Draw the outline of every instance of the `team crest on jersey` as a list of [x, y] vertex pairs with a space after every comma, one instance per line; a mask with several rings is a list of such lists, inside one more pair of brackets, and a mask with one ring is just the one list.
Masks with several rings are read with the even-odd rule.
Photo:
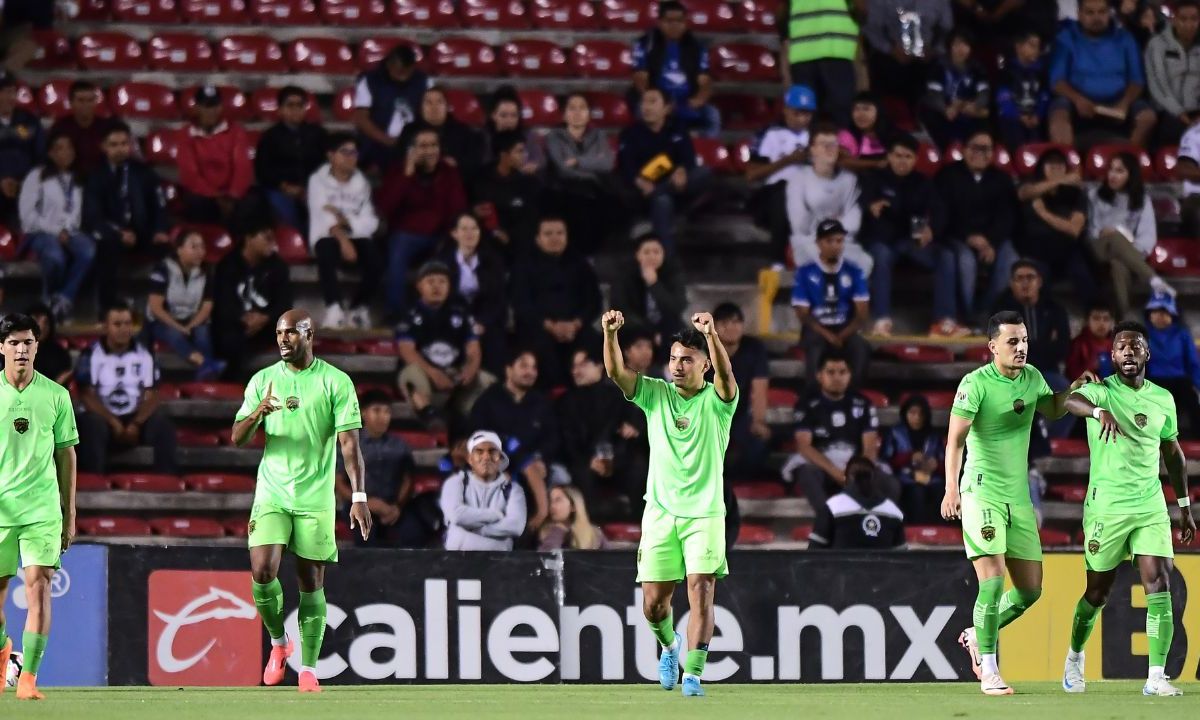
[[980, 530], [981, 536], [984, 541], [991, 542], [995, 537], [995, 527], [991, 525], [983, 525]]
[[23, 434], [29, 429], [29, 419], [22, 417], [15, 418], [13, 422], [14, 428], [19, 434]]
[[247, 530], [248, 534], [253, 534], [256, 526], [256, 522], [252, 519], [248, 524]]
[[1022, 414], [1025, 408], [1025, 403], [1023, 399], [1017, 398], [1013, 403], [1013, 409], [1015, 413], [1019, 415]]
[[675, 425], [676, 429], [682, 431], [687, 429], [690, 425], [690, 420], [684, 416], [680, 416], [675, 419]]
[[286, 398], [285, 402], [287, 409], [293, 411], [299, 408], [300, 404], [299, 398], [295, 396], [290, 396]]
[[1096, 555], [1099, 551], [1100, 547], [1100, 541], [1096, 539], [1093, 539], [1088, 542], [1088, 550], [1092, 555]]
[[881, 521], [875, 514], [867, 514], [862, 521], [862, 529], [865, 534], [870, 537], [875, 538], [879, 536], [881, 529]]
[[1134, 421], [1138, 428], [1145, 428], [1147, 423], [1148, 419], [1146, 415], [1142, 413], [1137, 413], [1134, 417]]

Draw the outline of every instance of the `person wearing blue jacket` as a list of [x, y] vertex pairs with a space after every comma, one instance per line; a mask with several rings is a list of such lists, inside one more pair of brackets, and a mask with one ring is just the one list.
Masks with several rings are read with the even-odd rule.
[[1015, 38], [1013, 54], [1008, 58], [997, 85], [995, 94], [999, 127], [1003, 140], [1012, 153], [1022, 145], [1041, 141], [1044, 137], [1046, 115], [1050, 100], [1046, 62], [1042, 55], [1042, 40], [1035, 30], [1027, 29]]
[[1190, 329], [1180, 316], [1174, 297], [1164, 293], [1155, 293], [1148, 302], [1145, 309], [1148, 326], [1148, 338], [1150, 355], [1146, 370], [1147, 379], [1168, 390], [1174, 398], [1179, 415], [1187, 415], [1191, 432], [1200, 431], [1200, 400], [1197, 395], [1197, 390], [1200, 386], [1200, 359]]

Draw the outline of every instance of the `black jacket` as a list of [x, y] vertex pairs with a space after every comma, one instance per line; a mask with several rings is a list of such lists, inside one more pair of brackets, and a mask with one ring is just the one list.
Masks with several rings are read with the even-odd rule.
[[399, 138], [398, 147], [405, 151], [412, 143], [418, 131], [429, 129], [437, 130], [442, 157], [452, 158], [463, 178], [474, 178], [479, 171], [484, 155], [484, 141], [481, 133], [456, 119], [453, 115], [448, 115], [442, 127], [435, 127], [420, 119], [406, 125]]
[[489, 430], [499, 433], [505, 445], [503, 449], [510, 459], [509, 472], [515, 477], [532, 461], [539, 458], [548, 464], [558, 459], [559, 441], [553, 408], [549, 396], [533, 388], [518, 403], [508, 390], [505, 383], [499, 382], [489, 387], [478, 399], [472, 409], [469, 424], [472, 430]]
[[1065, 311], [1053, 300], [1045, 296], [1045, 291], [1037, 304], [1032, 306], [1023, 305], [1017, 301], [1010, 290], [1006, 290], [997, 300], [992, 312], [1015, 311], [1024, 316], [1029, 338], [1028, 362], [1044, 373], [1049, 372], [1061, 373], [1069, 352], [1071, 337], [1068, 317]]
[[313, 123], [305, 122], [293, 129], [282, 122], [278, 122], [265, 131], [259, 141], [254, 162], [256, 179], [261, 186], [277, 190], [284, 181], [307, 188], [309, 176], [326, 161], [327, 134], [323, 127]]
[[506, 256], [522, 255], [532, 247], [539, 217], [542, 185], [536, 177], [517, 171], [505, 176], [499, 175], [494, 165], [481, 170], [471, 190], [471, 205], [491, 204], [494, 208], [498, 228], [508, 233], [510, 244], [505, 250]]
[[536, 249], [518, 262], [513, 275], [513, 302], [518, 336], [535, 337], [543, 333], [543, 320], [580, 320], [586, 327], [598, 318], [602, 299], [597, 278], [591, 265], [586, 259], [568, 251], [560, 256], [550, 256]]
[[936, 182], [941, 201], [947, 212], [946, 234], [948, 238], [962, 242], [971, 234], [982, 234], [994, 245], [1013, 238], [1016, 222], [1015, 193], [1011, 178], [1003, 171], [990, 165], [977, 180], [964, 162], [960, 161], [946, 167], [939, 172]]
[[241, 327], [241, 318], [246, 312], [255, 311], [265, 313], [273, 320], [293, 306], [293, 289], [287, 264], [277, 255], [272, 255], [252, 268], [248, 263], [241, 251], [235, 250], [225, 255], [216, 267], [214, 279], [214, 326], [226, 331]]
[[[128, 160], [123, 169], [127, 169], [127, 175], [107, 162], [102, 162], [88, 177], [85, 188], [82, 212], [82, 228], [100, 241], [117, 241], [123, 230], [132, 230], [141, 242], [147, 242], [154, 233], [169, 231], [169, 223], [159, 176], [148, 166], [138, 161]], [[122, 182], [124, 178], [128, 202], [128, 216], [122, 199]]]
[[620, 389], [603, 377], [599, 382], [586, 386], [569, 388], [558, 400], [556, 406], [561, 442], [561, 458], [575, 473], [586, 468], [594, 456], [597, 443], [603, 442], [616, 443], [618, 439], [616, 432], [621, 423], [628, 421], [629, 409], [637, 408], [624, 399]]
[[[648, 290], [636, 260], [627, 262], [620, 273], [614, 278], [610, 290], [609, 306], [623, 313], [627, 322], [667, 335], [677, 332], [683, 325], [682, 316], [686, 306], [686, 288], [682, 272], [677, 265], [668, 259], [658, 273], [658, 282]], [[648, 316], [648, 296], [653, 297], [659, 317], [658, 322], [651, 322]]]
[[680, 167], [691, 169], [697, 165], [694, 147], [690, 134], [682, 127], [669, 120], [660, 131], [654, 132], [643, 122], [638, 122], [622, 130], [619, 135], [618, 168], [622, 178], [628, 182], [632, 183], [647, 163], [659, 154], [666, 154], [671, 160], [673, 168]]
[[[863, 223], [859, 238], [861, 243], [880, 242], [893, 245], [912, 236], [912, 218], [923, 217], [927, 220], [936, 240], [941, 239], [945, 230], [946, 213], [930, 179], [915, 170], [906, 176], [900, 177], [894, 174], [890, 168], [881, 168], [864, 173], [861, 180], [862, 189], [861, 202]], [[870, 212], [871, 205], [879, 200], [886, 200], [890, 203], [877, 219]]]
[[[1022, 232], [1015, 238], [1015, 249], [1023, 256], [1034, 257], [1048, 264], [1056, 265], [1075, 252], [1084, 251], [1083, 233], [1073, 237], [1050, 226], [1037, 213], [1033, 206], [1034, 200], [1020, 203]], [[1063, 184], [1042, 198], [1047, 210], [1054, 215], [1067, 220], [1075, 211], [1087, 216], [1087, 199], [1083, 189]]]
[[[476, 321], [489, 328], [504, 328], [507, 322], [509, 301], [507, 289], [508, 272], [503, 261], [495, 252], [481, 248], [478, 253], [479, 263], [476, 272], [479, 282], [479, 289], [473, 301], [468, 303], [471, 314]], [[459, 294], [460, 270], [457, 258], [457, 249], [452, 245], [439, 254], [438, 259], [450, 269], [452, 291]]]

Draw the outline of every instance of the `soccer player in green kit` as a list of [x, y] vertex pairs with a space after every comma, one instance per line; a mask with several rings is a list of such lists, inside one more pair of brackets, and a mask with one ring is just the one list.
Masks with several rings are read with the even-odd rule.
[[1062, 685], [1067, 693], [1085, 692], [1083, 648], [1113, 585], [1118, 565], [1132, 555], [1146, 595], [1146, 634], [1149, 640], [1149, 672], [1142, 694], [1150, 696], [1177, 696], [1183, 693], [1168, 682], [1164, 666], [1173, 637], [1174, 621], [1169, 579], [1173, 566], [1171, 523], [1159, 477], [1160, 453], [1178, 500], [1182, 541], [1190, 544], [1197, 530], [1190, 507], [1185, 459], [1178, 441], [1178, 423], [1174, 400], [1169, 392], [1144, 378], [1149, 355], [1146, 327], [1136, 322], [1122, 322], [1115, 327], [1111, 354], [1115, 373], [1102, 381], [1077, 389], [1067, 401], [1067, 409], [1076, 416], [1093, 419], [1087, 423], [1091, 474], [1084, 509], [1086, 588], [1076, 607]]
[[[1035, 409], [1053, 420], [1065, 416], [1068, 393], [1097, 378], [1086, 372], [1065, 391], [1055, 394], [1037, 369], [1026, 362], [1030, 340], [1021, 313], [1003, 311], [989, 318], [988, 335], [993, 361], [964, 376], [958, 387], [950, 415], [945, 461], [947, 485], [940, 512], [945, 519], [961, 518], [966, 554], [973, 564], [980, 584], [973, 612], [973, 626], [964, 630], [959, 641], [969, 653], [984, 695], [1010, 695], [1014, 692], [999, 675], [996, 650], [998, 630], [1019, 617], [1040, 597], [1042, 581], [1042, 554], [1038, 524], [1029, 494], [1028, 450]], [[1013, 581], [1013, 589], [1003, 593], [1006, 568]], [[963, 446], [967, 449], [966, 466], [963, 470]], [[960, 469], [963, 487], [959, 491]]]
[[28, 611], [22, 642], [25, 663], [16, 688], [18, 700], [44, 700], [35, 683], [46, 648], [51, 618], [51, 582], [63, 552], [71, 545], [75, 532], [76, 446], [79, 440], [71, 398], [66, 388], [33, 369], [39, 340], [39, 324], [28, 315], [9, 315], [0, 322], [0, 352], [4, 359], [4, 369], [0, 376], [0, 405], [7, 412], [0, 431], [0, 456], [3, 460], [3, 470], [0, 474], [0, 694], [3, 690], [14, 643], [7, 635], [2, 611], [8, 583], [18, 570], [18, 552], [24, 568], [24, 580]]
[[[605, 369], [627, 398], [643, 410], [647, 418], [650, 461], [638, 559], [638, 581], [643, 585], [643, 611], [662, 649], [659, 666], [661, 687], [670, 691], [679, 680], [682, 637], [675, 630], [670, 603], [677, 583], [685, 580], [691, 610], [687, 636], [689, 650], [683, 664], [682, 695], [699, 698], [705, 694], [700, 682], [715, 624], [714, 601], [716, 580], [727, 575], [723, 465], [738, 394], [729, 356], [716, 333], [710, 313], [692, 315], [694, 329], [678, 334], [671, 347], [668, 367], [672, 383], [626, 369], [616, 334], [625, 322], [621, 312], [610, 310], [602, 318]], [[709, 384], [704, 377], [711, 366], [715, 381]]]
[[281, 315], [276, 326], [276, 338], [282, 360], [256, 373], [246, 388], [244, 402], [235, 417], [231, 440], [240, 447], [251, 439], [261, 424], [267, 437], [248, 529], [254, 600], [271, 640], [272, 650], [262, 678], [265, 685], [278, 685], [284, 677], [284, 665], [294, 648], [284, 632], [283, 592], [276, 575], [285, 547], [295, 555], [299, 592], [299, 627], [302, 659], [298, 685], [301, 692], [321, 692], [315, 670], [325, 630], [326, 606], [323, 588], [325, 565], [337, 561], [335, 534], [335, 486], [336, 452], [341, 451], [352, 492], [350, 523], [366, 540], [372, 525], [365, 492], [364, 464], [359, 444], [360, 412], [354, 385], [345, 373], [313, 355], [314, 324], [308, 313], [293, 309]]

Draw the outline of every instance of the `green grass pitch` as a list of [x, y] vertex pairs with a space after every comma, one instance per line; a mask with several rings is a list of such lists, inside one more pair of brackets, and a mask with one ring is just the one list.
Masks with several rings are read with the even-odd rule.
[[1184, 698], [1147, 698], [1140, 695], [1140, 681], [1091, 682], [1085, 695], [1065, 695], [1057, 683], [1020, 683], [1017, 695], [999, 698], [983, 697], [974, 683], [938, 684], [815, 684], [707, 685], [707, 698], [682, 698], [678, 690], [668, 693], [653, 685], [453, 686], [327, 687], [321, 695], [300, 695], [294, 688], [182, 689], [160, 688], [45, 688], [47, 699], [39, 703], [16, 701], [11, 690], [0, 697], [0, 718], [19, 720], [39, 718], [102, 720], [262, 720], [315, 718], [319, 720], [408, 720], [415, 718], [481, 720], [643, 720], [695, 720], [702, 718], [817, 720], [896, 720], [945, 718], [1043, 720], [1127, 720], [1195, 717], [1200, 707], [1200, 686], [1184, 682]]

